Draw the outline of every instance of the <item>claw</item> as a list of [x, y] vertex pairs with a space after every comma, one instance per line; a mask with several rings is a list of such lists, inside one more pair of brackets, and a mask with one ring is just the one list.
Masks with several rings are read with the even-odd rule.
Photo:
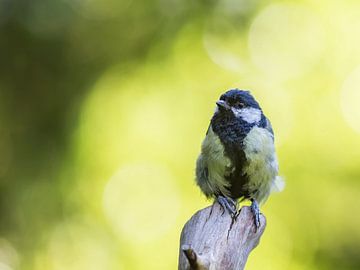
[[231, 198], [223, 196], [218, 196], [217, 199], [218, 202], [222, 207], [225, 213], [225, 209], [226, 210], [230, 213], [232, 217], [234, 217], [236, 216], [237, 208], [236, 201], [235, 201]]
[[257, 230], [260, 226], [260, 211], [259, 206], [256, 200], [255, 199], [251, 199], [252, 204], [251, 205], [251, 210], [254, 216], [254, 221], [256, 229], [256, 232]]

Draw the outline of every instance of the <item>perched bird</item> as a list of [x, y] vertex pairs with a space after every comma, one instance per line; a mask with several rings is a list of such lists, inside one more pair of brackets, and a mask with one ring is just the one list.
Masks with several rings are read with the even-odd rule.
[[253, 213], [256, 229], [260, 226], [260, 215], [259, 204], [265, 202], [271, 192], [275, 190], [280, 191], [284, 185], [283, 181], [278, 175], [278, 164], [274, 144], [274, 134], [270, 122], [263, 113], [258, 103], [249, 91], [233, 89], [223, 94], [216, 103], [216, 108], [201, 148], [201, 152], [196, 162], [196, 181], [201, 190], [207, 197], [216, 199], [222, 207], [235, 216], [237, 209], [237, 200], [251, 199], [251, 209]]

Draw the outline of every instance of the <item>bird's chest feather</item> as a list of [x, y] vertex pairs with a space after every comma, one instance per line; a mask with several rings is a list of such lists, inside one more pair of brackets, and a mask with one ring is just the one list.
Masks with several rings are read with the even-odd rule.
[[271, 184], [277, 174], [277, 164], [272, 134], [266, 129], [254, 125], [248, 129], [246, 136], [241, 128], [241, 133], [233, 126], [229, 128], [222, 127], [221, 131], [224, 132], [219, 134], [210, 126], [206, 137], [202, 145], [202, 153], [199, 159], [200, 168], [206, 168], [206, 180], [203, 184], [207, 187], [206, 189], [215, 193], [227, 195], [236, 198], [243, 197], [254, 198], [261, 202], [269, 195]]
[[[241, 125], [241, 129], [231, 128], [232, 132], [230, 137], [228, 131], [226, 136], [220, 135], [225, 151], [225, 156], [229, 158], [233, 169], [230, 174], [225, 177], [230, 184], [229, 188], [231, 197], [242, 197], [253, 198], [260, 202], [265, 201], [270, 193], [272, 183], [277, 176], [278, 168], [273, 139], [273, 135], [266, 129], [256, 125], [248, 126]], [[223, 132], [227, 129], [222, 129]]]
[[227, 175], [231, 174], [233, 168], [231, 161], [225, 154], [225, 149], [218, 135], [214, 133], [212, 127], [210, 126], [206, 136], [202, 144], [202, 149], [201, 154], [198, 160], [198, 170], [206, 170], [206, 178], [205, 182], [198, 184], [203, 185], [203, 189], [209, 190], [208, 193], [223, 194], [228, 195], [228, 188], [230, 184], [226, 179]]
[[276, 157], [272, 134], [266, 129], [259, 127], [253, 127], [244, 139], [243, 142], [243, 150], [245, 154], [246, 161], [242, 169], [243, 173], [248, 176], [248, 181], [244, 188], [248, 191], [251, 196], [260, 201], [266, 199], [269, 194], [272, 182], [277, 175], [278, 169], [278, 165]]

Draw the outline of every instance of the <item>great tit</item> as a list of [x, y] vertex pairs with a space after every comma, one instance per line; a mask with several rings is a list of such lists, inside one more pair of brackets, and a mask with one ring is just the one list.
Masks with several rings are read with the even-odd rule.
[[216, 107], [201, 148], [201, 152], [196, 163], [196, 180], [197, 184], [205, 195], [218, 201], [220, 205], [234, 217], [237, 212], [237, 201], [247, 199], [251, 200], [251, 209], [254, 215], [254, 221], [257, 229], [260, 225], [260, 215], [259, 204], [264, 203], [272, 191], [280, 191], [284, 185], [282, 180], [278, 175], [278, 164], [274, 144], [274, 133], [270, 122], [264, 114], [258, 103], [249, 91], [232, 89], [223, 94], [216, 103]]

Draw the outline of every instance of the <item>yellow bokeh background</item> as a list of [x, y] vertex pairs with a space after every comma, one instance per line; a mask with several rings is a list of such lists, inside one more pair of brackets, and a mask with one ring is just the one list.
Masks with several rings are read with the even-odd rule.
[[[286, 269], [360, 269], [360, 219], [357, 208], [360, 202], [360, 1], [262, 1], [226, 0], [198, 6], [188, 1], [150, 1], [141, 5], [128, 1], [59, 1], [76, 15], [68, 28], [65, 58], [72, 64], [72, 56], [82, 54], [82, 62], [73, 68], [80, 74], [101, 55], [109, 56], [108, 63], [96, 62], [96, 76], [86, 78], [84, 89], [70, 108], [59, 107], [66, 123], [61, 130], [66, 139], [66, 148], [51, 168], [36, 171], [26, 184], [17, 184], [18, 173], [11, 178], [9, 172], [23, 168], [16, 162], [16, 139], [7, 133], [12, 119], [6, 101], [7, 94], [0, 94], [0, 124], [0, 148], [3, 154], [0, 158], [0, 189], [20, 195], [5, 197], [2, 208], [11, 221], [0, 226], [0, 270], [24, 269], [45, 270], [72, 269], [176, 269], [180, 234], [182, 227], [192, 214], [211, 203], [205, 199], [194, 182], [195, 162], [218, 97], [229, 88], [250, 89], [273, 124], [281, 174], [287, 182], [283, 193], [273, 194], [261, 210], [267, 218], [267, 227], [259, 245], [250, 255], [245, 269], [281, 270]], [[57, 14], [50, 24], [45, 24], [48, 6], [37, 1], [32, 8], [35, 20], [22, 22], [32, 34], [51, 40], [64, 28], [68, 18]], [[38, 148], [30, 148], [21, 166], [36, 166], [26, 160], [37, 160]], [[118, 24], [126, 25], [127, 14], [134, 15], [120, 36], [116, 34]], [[179, 20], [175, 30], [162, 27], [172, 20]], [[45, 117], [37, 105], [30, 110], [38, 117]], [[0, 89], [10, 89], [9, 82], [0, 78]], [[159, 11], [160, 21], [151, 21], [154, 10]], [[62, 96], [61, 92], [52, 94], [55, 100]], [[136, 50], [137, 46], [145, 46], [147, 51]], [[63, 80], [60, 89], [66, 88], [68, 82]], [[84, 32], [91, 37], [84, 41]], [[41, 139], [39, 145], [49, 145]], [[50, 178], [54, 181], [36, 181]], [[33, 135], [25, 134], [31, 140]]]

